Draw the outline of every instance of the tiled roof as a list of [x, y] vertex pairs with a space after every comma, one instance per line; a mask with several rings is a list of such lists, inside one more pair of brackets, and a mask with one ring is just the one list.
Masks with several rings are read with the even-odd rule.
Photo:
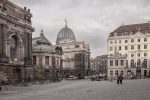
[[132, 32], [134, 34], [139, 31], [142, 33], [145, 33], [149, 31], [150, 33], [150, 22], [146, 23], [134, 24], [127, 25], [123, 25], [117, 28], [117, 29], [110, 33], [110, 37], [115, 35], [113, 34], [116, 33], [117, 33], [117, 36], [122, 36], [124, 32], [125, 34], [126, 32], [126, 35], [130, 34]]

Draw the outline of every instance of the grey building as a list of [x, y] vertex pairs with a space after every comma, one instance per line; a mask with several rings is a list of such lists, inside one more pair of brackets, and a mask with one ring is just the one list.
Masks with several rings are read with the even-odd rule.
[[100, 55], [102, 56], [97, 56], [97, 57], [91, 60], [91, 68], [93, 72], [93, 74], [103, 74], [107, 75], [107, 69], [108, 65], [107, 64], [108, 60], [108, 56], [106, 55]]
[[30, 13], [30, 9], [25, 8], [27, 7], [22, 8], [13, 3], [8, 0], [0, 0], [0, 70], [6, 73], [12, 81], [20, 81], [25, 79], [28, 77], [32, 77], [32, 33], [34, 30], [33, 26], [32, 28], [32, 24], [31, 20], [32, 14]]
[[65, 27], [60, 30], [57, 36], [56, 45], [59, 45], [57, 46], [62, 47], [63, 53], [62, 57], [63, 61], [63, 69], [62, 67], [64, 74], [65, 75], [67, 76], [70, 75], [78, 76], [83, 75], [88, 75], [90, 68], [90, 49], [89, 44], [88, 44], [83, 41], [81, 42], [82, 41], [77, 41], [74, 33], [67, 25], [66, 23]]
[[52, 44], [45, 36], [42, 30], [40, 36], [33, 38], [32, 43], [32, 52], [33, 58], [34, 74], [34, 79], [39, 80], [43, 79], [48, 80], [52, 80], [52, 81], [61, 76], [62, 65], [62, 61], [61, 57], [63, 52], [59, 50], [57, 50], [55, 49], [60, 47], [56, 47], [58, 46]]

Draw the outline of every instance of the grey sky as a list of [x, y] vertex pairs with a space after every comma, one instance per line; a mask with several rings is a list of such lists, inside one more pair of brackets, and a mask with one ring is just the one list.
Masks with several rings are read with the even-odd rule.
[[73, 30], [76, 36], [76, 39], [80, 41], [84, 41], [90, 44], [91, 50], [91, 55], [94, 57], [100, 55], [106, 54], [107, 52], [107, 38], [109, 33], [121, 25], [122, 23], [127, 24], [136, 23], [140, 23], [150, 21], [150, 0], [10, 0], [12, 1], [17, 4], [18, 4], [23, 7], [26, 6], [31, 9], [31, 11], [34, 17], [33, 18], [33, 27], [37, 30], [33, 33], [33, 37], [38, 36], [40, 32], [41, 29], [43, 29], [45, 34], [52, 43], [54, 44], [56, 40], [57, 34], [61, 28], [63, 28], [65, 24], [63, 19], [67, 18], [68, 22], [68, 26]]

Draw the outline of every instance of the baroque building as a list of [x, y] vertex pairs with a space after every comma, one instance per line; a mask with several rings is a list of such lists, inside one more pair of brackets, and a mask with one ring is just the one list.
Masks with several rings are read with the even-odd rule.
[[[146, 22], [148, 23], [133, 24], [129, 25], [122, 25], [112, 32], [110, 34], [107, 41], [107, 48], [108, 54], [109, 58], [108, 56], [109, 62], [108, 60], [108, 76], [112, 75], [113, 76], [117, 75], [117, 73], [122, 72], [122, 73], [125, 77], [134, 76], [138, 78], [150, 76], [150, 22]], [[113, 60], [111, 56], [116, 56], [115, 55], [116, 53], [120, 54], [120, 55], [119, 59], [114, 57], [114, 59]], [[121, 57], [124, 56], [123, 58]], [[126, 59], [125, 57], [126, 55]], [[116, 67], [113, 67], [114, 66]]]
[[[39, 76], [35, 74], [38, 74], [42, 76], [40, 78], [52, 80], [52, 81], [58, 77], [60, 77], [62, 65], [61, 54], [62, 56], [62, 49], [61, 51], [57, 50], [58, 47], [52, 44], [45, 36], [42, 30], [41, 33], [39, 37], [36, 37], [32, 39], [32, 51], [33, 59], [34, 71], [35, 71], [34, 75], [34, 79], [38, 79], [40, 77], [36, 77]], [[39, 72], [36, 71], [40, 70], [39, 71]]]
[[25, 6], [24, 9], [16, 5], [8, 0], [0, 0], [0, 70], [6, 73], [13, 82], [16, 81], [20, 81], [24, 79], [26, 79], [26, 77], [32, 77], [32, 36], [32, 32], [34, 31], [34, 27], [33, 29], [31, 20], [32, 14], [30, 13], [30, 9], [27, 9]]
[[64, 76], [69, 75], [78, 76], [76, 77], [80, 76], [84, 76], [88, 75], [88, 74], [90, 70], [90, 51], [89, 44], [87, 44], [84, 42], [76, 41], [76, 38], [74, 33], [67, 25], [66, 23], [65, 27], [60, 30], [57, 36], [56, 45], [60, 47], [62, 47], [63, 53], [62, 57], [63, 61], [63, 66], [62, 71], [63, 69]]

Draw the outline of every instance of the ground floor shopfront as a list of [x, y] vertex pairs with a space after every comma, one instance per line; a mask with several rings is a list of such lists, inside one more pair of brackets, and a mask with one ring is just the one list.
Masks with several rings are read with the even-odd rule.
[[120, 74], [123, 75], [124, 78], [132, 78], [130, 77], [137, 78], [143, 78], [150, 77], [150, 68], [109, 68], [108, 70], [107, 77], [108, 75], [108, 79], [116, 79], [118, 74], [119, 76]]

